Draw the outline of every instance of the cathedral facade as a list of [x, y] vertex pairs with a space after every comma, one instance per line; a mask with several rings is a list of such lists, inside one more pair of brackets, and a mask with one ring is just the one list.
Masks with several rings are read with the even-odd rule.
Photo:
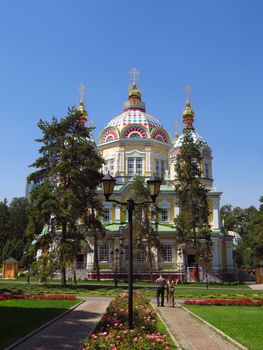
[[[157, 231], [162, 247], [162, 254], [153, 248], [154, 261], [153, 266], [156, 273], [161, 272], [165, 275], [180, 277], [190, 281], [194, 279], [195, 256], [189, 247], [179, 243], [174, 221], [179, 212], [174, 184], [175, 178], [174, 164], [184, 136], [176, 134], [172, 141], [160, 120], [146, 112], [146, 107], [141, 98], [141, 94], [134, 81], [128, 92], [128, 99], [124, 104], [122, 113], [111, 119], [100, 134], [97, 147], [105, 161], [103, 169], [104, 174], [109, 173], [117, 179], [112, 198], [125, 203], [130, 196], [130, 187], [135, 175], [148, 179], [154, 174], [163, 180], [157, 201], [158, 213], [158, 222]], [[232, 249], [232, 242], [226, 235], [221, 232], [219, 216], [221, 192], [217, 191], [213, 184], [212, 159], [212, 151], [206, 141], [194, 130], [194, 113], [188, 100], [182, 115], [184, 127], [191, 130], [193, 139], [199, 146], [203, 158], [201, 166], [202, 176], [200, 180], [208, 189], [209, 217], [209, 222], [213, 244], [212, 251], [209, 259], [199, 261], [201, 280], [204, 275], [205, 267], [212, 274], [219, 275], [233, 270]], [[102, 219], [107, 239], [98, 242], [98, 256], [101, 275], [107, 277], [117, 273], [121, 276], [127, 275], [129, 251], [127, 229], [127, 213], [117, 206], [105, 200]], [[84, 270], [87, 276], [93, 275], [93, 242], [90, 238], [89, 245], [90, 249], [77, 256], [74, 267], [83, 277]], [[147, 256], [143, 250], [134, 257], [133, 270], [138, 277], [147, 278], [149, 271]]]

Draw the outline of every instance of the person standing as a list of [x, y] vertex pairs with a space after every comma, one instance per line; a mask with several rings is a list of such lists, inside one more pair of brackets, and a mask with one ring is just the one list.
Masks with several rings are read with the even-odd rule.
[[164, 304], [164, 296], [166, 281], [161, 274], [160, 274], [158, 279], [156, 279], [157, 291], [157, 306], [160, 306], [160, 296], [161, 298], [161, 305], [163, 308]]
[[168, 306], [170, 306], [174, 307], [175, 305], [175, 303], [174, 292], [179, 279], [176, 279], [176, 281], [168, 281], [167, 286], [167, 300]]

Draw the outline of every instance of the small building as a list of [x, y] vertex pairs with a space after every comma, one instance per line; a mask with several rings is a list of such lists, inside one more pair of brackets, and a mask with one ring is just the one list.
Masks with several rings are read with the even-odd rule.
[[17, 278], [18, 274], [18, 266], [19, 262], [15, 259], [11, 257], [9, 258], [3, 262], [2, 274], [2, 278], [9, 279], [13, 279]]

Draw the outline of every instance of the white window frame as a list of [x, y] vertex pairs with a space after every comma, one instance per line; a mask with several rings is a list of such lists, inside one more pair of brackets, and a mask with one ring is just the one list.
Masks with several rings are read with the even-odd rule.
[[[103, 202], [102, 217], [103, 224], [104, 223], [111, 223], [112, 221], [112, 203], [107, 202]], [[105, 220], [104, 217], [103, 212], [106, 208], [109, 212], [109, 220]]]
[[210, 164], [208, 162], [204, 162], [204, 177], [206, 178], [210, 178]]
[[168, 243], [169, 242], [161, 244], [163, 245], [163, 262], [165, 263], [169, 263], [173, 261], [173, 248], [172, 243]]
[[[145, 158], [145, 154], [144, 152], [140, 152], [136, 150], [134, 150], [130, 152], [126, 152], [126, 175], [129, 176], [137, 175], [141, 176], [145, 176], [144, 166]], [[133, 159], [133, 172], [131, 173], [128, 172], [128, 165], [129, 159]], [[141, 159], [141, 172], [139, 175], [137, 172], [137, 164], [139, 161], [139, 160], [137, 161], [138, 158]]]
[[136, 252], [136, 256], [135, 259], [136, 263], [146, 263], [147, 261], [146, 245], [141, 246], [143, 247], [138, 248]]
[[104, 209], [103, 207], [102, 217], [103, 215], [103, 222], [109, 222], [110, 220], [110, 209], [109, 207], [105, 207]]
[[[170, 222], [170, 203], [165, 199], [164, 199], [159, 203], [159, 207], [161, 211], [158, 216], [159, 216], [159, 220], [166, 223]], [[167, 209], [167, 221], [163, 221], [162, 218], [162, 211], [163, 209]]]
[[161, 222], [165, 222], [165, 223], [169, 222], [169, 215], [168, 208], [161, 208]]
[[107, 262], [107, 263], [110, 262], [110, 249], [109, 244], [99, 244], [98, 255], [99, 261], [100, 263]]

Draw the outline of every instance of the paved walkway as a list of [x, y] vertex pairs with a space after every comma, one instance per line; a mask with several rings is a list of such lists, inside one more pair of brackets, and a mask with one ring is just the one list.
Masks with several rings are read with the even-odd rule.
[[250, 288], [254, 290], [263, 290], [263, 284], [253, 284], [249, 285]]
[[77, 350], [81, 349], [80, 340], [89, 336], [105, 311], [111, 299], [108, 297], [88, 297], [87, 300], [76, 308], [27, 339], [27, 340], [12, 348], [16, 350], [53, 350], [64, 349]]
[[[158, 307], [157, 309], [179, 346], [179, 349], [188, 350], [233, 350], [239, 349], [228, 343], [221, 337], [211, 328], [197, 319], [186, 311], [180, 306], [177, 303], [174, 308], [172, 307]], [[155, 301], [152, 301], [152, 304], [156, 307]]]

